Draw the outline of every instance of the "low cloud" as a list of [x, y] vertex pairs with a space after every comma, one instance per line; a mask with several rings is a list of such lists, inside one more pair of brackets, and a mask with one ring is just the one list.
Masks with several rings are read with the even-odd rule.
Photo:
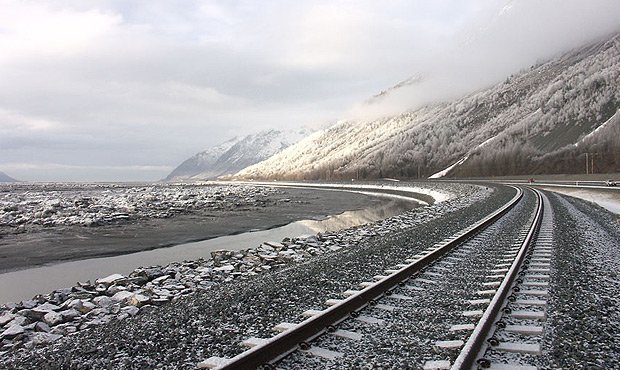
[[412, 66], [412, 73], [419, 77], [419, 81], [384, 95], [381, 99], [361, 102], [354, 106], [348, 114], [348, 118], [366, 120], [394, 114], [430, 103], [450, 100], [501, 81], [510, 75], [537, 63], [557, 56], [572, 49], [619, 31], [620, 2], [603, 0], [586, 1], [574, 0], [521, 0], [494, 3], [480, 8], [448, 39], [424, 51]]
[[58, 163], [49, 163], [29, 162], [27, 163], [3, 163], [3, 170], [11, 174], [11, 176], [23, 181], [40, 181], [39, 177], [44, 177], [46, 181], [91, 181], [95, 182], [102, 181], [135, 181], [139, 180], [148, 181], [157, 181], [162, 179], [162, 173], [167, 174], [175, 168], [168, 166], [140, 166], [136, 165], [122, 166], [102, 166], [80, 165], [70, 165]]

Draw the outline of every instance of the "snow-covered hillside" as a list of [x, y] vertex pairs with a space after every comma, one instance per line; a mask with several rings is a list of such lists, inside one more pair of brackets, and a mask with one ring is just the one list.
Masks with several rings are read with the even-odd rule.
[[429, 105], [394, 116], [370, 121], [348, 121], [339, 123], [321, 133], [302, 141], [267, 160], [247, 168], [236, 175], [240, 178], [280, 178], [297, 179], [373, 177], [427, 177], [459, 163], [444, 174], [458, 173], [464, 176], [482, 173], [502, 174], [544, 170], [535, 162], [544, 156], [575, 144], [614, 115], [620, 106], [620, 35], [616, 34], [604, 40], [572, 51], [559, 58], [535, 66], [507, 78], [502, 82], [454, 101]]
[[186, 179], [196, 175], [202, 173], [207, 177], [213, 176], [216, 177], [220, 174], [215, 171], [211, 170], [219, 158], [241, 139], [236, 137], [214, 147], [209, 148], [197, 154], [186, 160], [177, 167], [167, 176], [165, 180], [169, 181]]
[[266, 159], [270, 157], [311, 134], [312, 130], [305, 128], [294, 130], [267, 130], [241, 138], [235, 138], [197, 154], [184, 162], [168, 176], [166, 180], [205, 179], [215, 179], [221, 176], [234, 174], [246, 167]]

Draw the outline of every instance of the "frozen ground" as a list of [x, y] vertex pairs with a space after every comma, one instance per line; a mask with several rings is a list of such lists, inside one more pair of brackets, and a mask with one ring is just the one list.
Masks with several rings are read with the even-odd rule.
[[558, 193], [567, 195], [595, 203], [613, 213], [620, 215], [620, 190], [602, 189], [591, 189], [563, 186], [551, 186], [547, 187], [543, 186], [541, 188]]

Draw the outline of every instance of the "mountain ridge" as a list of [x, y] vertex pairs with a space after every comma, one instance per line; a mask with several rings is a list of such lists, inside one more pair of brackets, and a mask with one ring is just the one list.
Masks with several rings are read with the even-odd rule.
[[222, 176], [231, 175], [246, 167], [268, 158], [274, 155], [312, 133], [311, 129], [305, 127], [294, 130], [280, 130], [272, 129], [263, 131], [243, 137], [236, 137], [225, 142], [196, 154], [183, 162], [166, 177], [165, 181], [204, 180], [212, 180]]
[[11, 177], [5, 173], [1, 171], [0, 172], [0, 183], [5, 182], [19, 182], [19, 180], [17, 180]]
[[[495, 175], [543, 172], [547, 170], [539, 161], [554, 153], [558, 154], [585, 137], [617, 113], [620, 103], [620, 35], [617, 33], [607, 38], [573, 50], [547, 62], [541, 63], [508, 77], [505, 81], [449, 102], [431, 104], [393, 116], [367, 121], [347, 121], [338, 123], [311, 139], [305, 139], [270, 158], [240, 171], [235, 178], [278, 179], [331, 179], [391, 177], [428, 177], [464, 160], [444, 175], [475, 176], [484, 173]], [[600, 169], [613, 171], [620, 167], [620, 157]], [[564, 167], [555, 167], [548, 170], [570, 172], [576, 169], [567, 163]], [[613, 148], [620, 143], [610, 143], [608, 147]], [[602, 139], [614, 141], [614, 137]]]

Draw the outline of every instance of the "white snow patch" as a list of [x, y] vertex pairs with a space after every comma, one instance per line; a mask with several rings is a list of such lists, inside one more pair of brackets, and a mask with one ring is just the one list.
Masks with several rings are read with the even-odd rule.
[[[467, 154], [467, 155], [460, 159], [456, 162], [443, 170], [436, 173], [430, 176], [429, 179], [435, 179], [444, 177], [455, 167], [462, 164], [463, 163], [469, 158], [470, 154]], [[498, 136], [496, 135], [486, 140], [475, 148], [475, 150], [483, 147], [493, 140]]]
[[[229, 184], [233, 183], [258, 185], [267, 186], [282, 186], [289, 187], [336, 188], [345, 191], [349, 191], [376, 196], [377, 195], [410, 200], [413, 199], [401, 195], [391, 194], [387, 193], [383, 194], [377, 194], [376, 190], [381, 190], [385, 189], [396, 190], [406, 193], [416, 193], [426, 195], [432, 197], [435, 203], [446, 201], [454, 197], [453, 194], [442, 192], [435, 190], [414, 186], [395, 186], [396, 183], [380, 185], [361, 184], [323, 183], [316, 183], [310, 184], [306, 183], [286, 182], [222, 182], [222, 184]], [[418, 199], [414, 199], [417, 202], [424, 205], [428, 205], [428, 203]]]
[[602, 129], [609, 124], [615, 119], [620, 119], [620, 117], [618, 114], [620, 110], [619, 110], [606, 121], [591, 132], [585, 136], [580, 140], [577, 143], [573, 144], [575, 147], [580, 146], [578, 145], [594, 135]]
[[469, 155], [466, 155], [466, 156], [462, 158], [456, 162], [445, 169], [434, 174], [429, 177], [429, 179], [435, 179], [439, 178], [444, 177], [455, 167], [462, 164], [463, 163], [469, 158]]
[[482, 143], [477, 146], [476, 149], [477, 149], [481, 148], [485, 146], [496, 138], [497, 138], [498, 135], [496, 135], [486, 140]]

